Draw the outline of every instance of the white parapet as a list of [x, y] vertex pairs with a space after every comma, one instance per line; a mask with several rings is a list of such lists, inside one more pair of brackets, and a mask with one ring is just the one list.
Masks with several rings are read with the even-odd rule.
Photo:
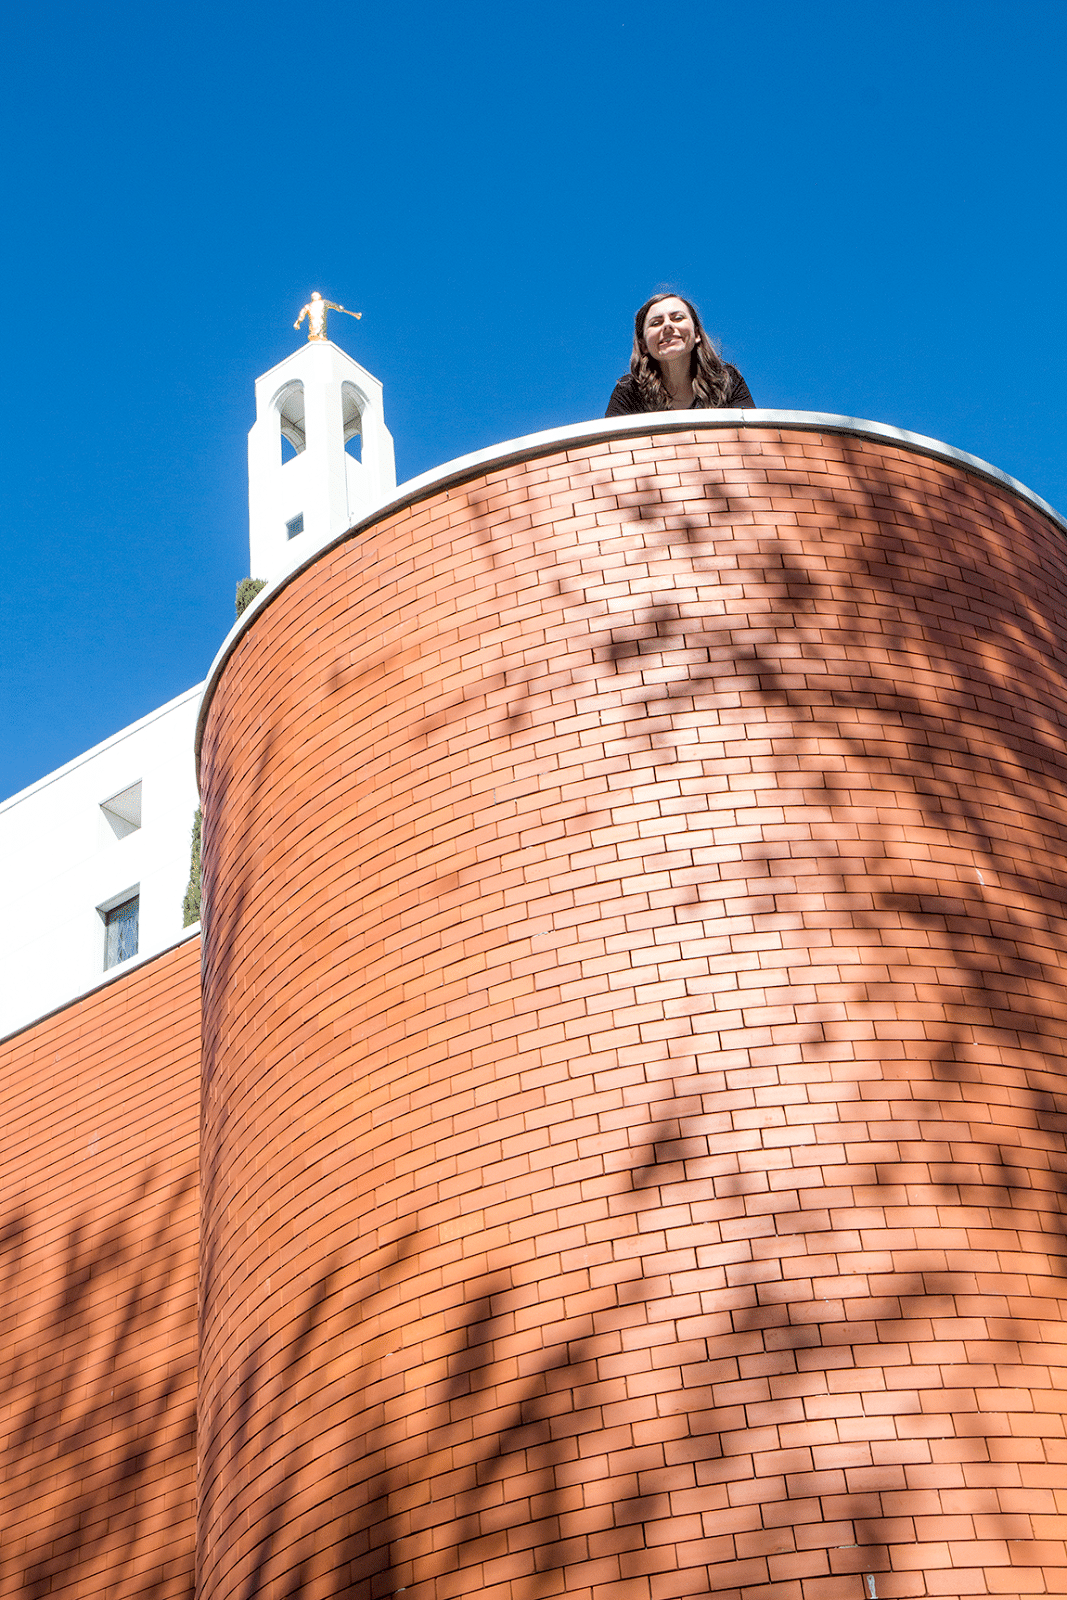
[[381, 383], [331, 341], [310, 341], [255, 381], [256, 419], [248, 440], [250, 576], [272, 581], [285, 574], [313, 552], [386, 500], [396, 488], [393, 441], [385, 425]]
[[[183, 932], [183, 901], [189, 876], [191, 831], [198, 802], [193, 761], [193, 736], [201, 685], [196, 686], [0, 805], [0, 849], [9, 889], [9, 911], [0, 933], [0, 1038], [177, 943]], [[128, 953], [136, 927], [136, 955]]]

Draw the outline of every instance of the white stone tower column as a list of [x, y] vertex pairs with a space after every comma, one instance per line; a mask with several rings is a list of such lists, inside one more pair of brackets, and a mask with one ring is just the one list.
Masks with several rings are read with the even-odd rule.
[[[385, 426], [381, 383], [330, 340], [309, 341], [255, 382], [257, 419], [249, 435], [250, 576], [273, 581], [388, 498], [396, 486], [393, 440]], [[357, 459], [345, 446], [358, 438], [361, 458]]]

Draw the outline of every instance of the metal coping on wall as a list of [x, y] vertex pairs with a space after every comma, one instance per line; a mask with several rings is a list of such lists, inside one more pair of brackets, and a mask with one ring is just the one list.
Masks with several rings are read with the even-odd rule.
[[142, 971], [155, 962], [191, 940], [200, 938], [202, 925], [198, 921], [182, 930], [181, 934], [157, 950], [134, 956], [108, 969], [93, 981], [50, 1008], [19, 1024], [0, 1037], [0, 1046], [9, 1044], [18, 1037], [81, 1002], [95, 996], [98, 992]]
[[262, 590], [244, 611], [220, 646], [203, 685], [194, 738], [197, 783], [199, 789], [201, 747], [206, 713], [216, 683], [231, 653], [258, 613], [309, 567], [336, 547], [361, 535], [379, 521], [443, 490], [520, 462], [560, 452], [571, 446], [605, 442], [634, 435], [745, 428], [816, 432], [864, 438], [950, 463], [1010, 491], [1045, 515], [1067, 536], [1067, 519], [1022, 483], [981, 459], [937, 440], [867, 420], [811, 411], [740, 410], [652, 413], [590, 421], [535, 433], [456, 458], [401, 485], [394, 494], [342, 533], [325, 542], [291, 570]]

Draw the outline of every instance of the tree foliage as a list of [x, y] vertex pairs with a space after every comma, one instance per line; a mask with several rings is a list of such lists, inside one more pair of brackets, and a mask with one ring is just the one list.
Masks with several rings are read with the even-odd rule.
[[258, 593], [266, 586], [266, 580], [248, 577], [239, 582], [236, 589], [235, 608], [237, 618], [239, 618]]
[[201, 904], [201, 838], [202, 812], [200, 807], [195, 810], [191, 840], [191, 858], [190, 875], [183, 903], [183, 926], [188, 927], [199, 920]]

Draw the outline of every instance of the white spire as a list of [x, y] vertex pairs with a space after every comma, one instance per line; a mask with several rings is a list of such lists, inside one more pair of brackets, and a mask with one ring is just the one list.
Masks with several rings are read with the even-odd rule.
[[385, 426], [381, 383], [327, 338], [311, 340], [255, 382], [257, 420], [249, 435], [250, 576], [273, 581], [391, 496], [396, 486], [393, 440]]

